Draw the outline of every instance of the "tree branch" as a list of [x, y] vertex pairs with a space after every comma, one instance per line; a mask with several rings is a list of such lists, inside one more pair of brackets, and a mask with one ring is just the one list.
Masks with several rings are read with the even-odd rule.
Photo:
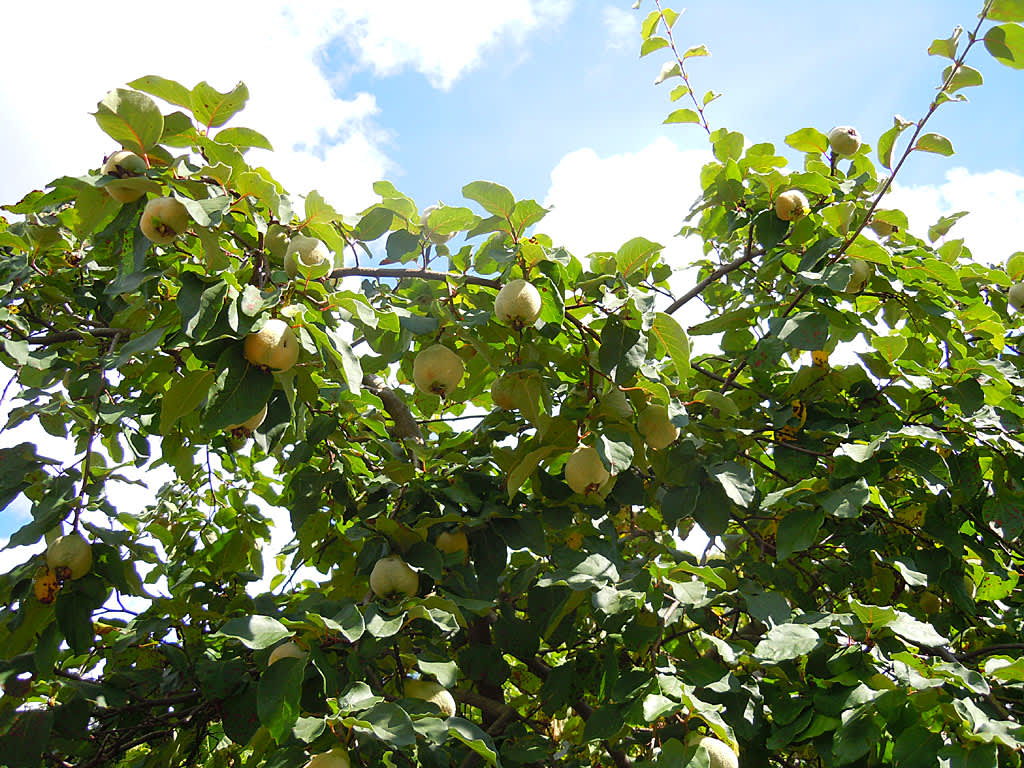
[[363, 386], [380, 398], [386, 410], [395, 423], [393, 435], [396, 439], [410, 438], [421, 445], [424, 441], [419, 425], [405, 401], [393, 390], [387, 387], [385, 380], [381, 377], [374, 374], [365, 374], [362, 380]]
[[965, 653], [955, 654], [956, 660], [963, 662], [982, 656], [1009, 650], [1024, 650], [1024, 643], [1002, 643], [976, 649]]
[[33, 337], [25, 337], [23, 340], [31, 344], [46, 345], [82, 340], [91, 337], [107, 338], [114, 337], [129, 337], [131, 333], [130, 329], [117, 328], [96, 328], [86, 332], [75, 331], [71, 330]]
[[[737, 259], [714, 270], [710, 275], [699, 282], [689, 291], [671, 304], [664, 312], [671, 314], [700, 294], [708, 286], [727, 274], [741, 267], [763, 253], [762, 249], [753, 249], [748, 241], [748, 246], [744, 255]], [[753, 232], [753, 224], [751, 224], [751, 237]]]
[[345, 267], [336, 269], [329, 274], [327, 278], [336, 279], [355, 276], [378, 278], [416, 278], [427, 280], [446, 282], [461, 282], [495, 288], [500, 288], [502, 284], [499, 280], [466, 274], [453, 273], [424, 269], [391, 268], [379, 267]]

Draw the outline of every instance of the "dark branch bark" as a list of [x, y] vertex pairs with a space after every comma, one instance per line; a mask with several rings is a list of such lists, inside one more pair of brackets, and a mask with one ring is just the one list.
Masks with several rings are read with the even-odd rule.
[[371, 392], [380, 398], [386, 410], [395, 423], [393, 435], [396, 439], [410, 438], [419, 443], [423, 443], [423, 437], [419, 425], [404, 400], [393, 390], [387, 387], [386, 383], [382, 377], [372, 374], [365, 374], [361, 383]]
[[130, 329], [112, 328], [96, 328], [85, 333], [77, 331], [66, 331], [48, 334], [42, 336], [28, 337], [23, 340], [31, 344], [46, 345], [82, 340], [88, 337], [98, 337], [102, 338], [121, 337], [128, 338], [131, 334]]
[[[468, 628], [468, 634], [471, 644], [481, 646], [489, 646], [493, 644], [490, 627], [486, 617], [481, 617], [472, 621]], [[481, 694], [492, 701], [504, 703], [504, 695], [501, 686], [495, 683], [487, 681], [479, 681], [477, 686]], [[498, 719], [493, 711], [483, 710], [483, 723], [485, 730], [490, 729]]]
[[665, 312], [671, 314], [697, 296], [708, 286], [727, 274], [741, 267], [763, 253], [761, 250], [748, 249], [743, 256], [718, 268], [707, 277], [696, 284], [692, 289], [668, 306]]
[[500, 288], [502, 284], [499, 280], [472, 275], [453, 273], [424, 269], [393, 268], [379, 267], [345, 267], [333, 270], [328, 277], [334, 279], [354, 276], [359, 277], [384, 278], [417, 278], [427, 280], [446, 282], [461, 282], [495, 288]]

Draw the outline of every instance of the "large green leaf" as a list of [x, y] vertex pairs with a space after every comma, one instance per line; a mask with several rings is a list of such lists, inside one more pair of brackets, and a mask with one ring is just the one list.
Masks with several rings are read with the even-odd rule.
[[690, 363], [690, 348], [689, 341], [683, 328], [671, 315], [660, 312], [655, 314], [650, 334], [657, 339], [669, 354], [680, 384], [686, 382], [693, 372]]
[[243, 107], [249, 96], [248, 90], [244, 83], [239, 82], [232, 90], [225, 93], [219, 92], [203, 80], [193, 88], [190, 95], [190, 103], [191, 109], [197, 120], [208, 129], [222, 125], [226, 122]]
[[272, 738], [279, 744], [283, 743], [290, 734], [298, 719], [300, 710], [299, 703], [305, 664], [303, 660], [291, 657], [283, 657], [268, 667], [261, 675], [257, 692], [257, 709], [260, 722], [267, 728]]
[[994, 58], [1001, 63], [1013, 69], [1024, 69], [1024, 28], [1018, 24], [1012, 23], [991, 27], [984, 36], [985, 47]]
[[813, 629], [804, 625], [790, 623], [777, 626], [771, 629], [763, 640], [758, 643], [754, 651], [754, 655], [765, 662], [776, 663], [800, 658], [807, 655], [817, 647], [820, 641], [818, 633]]
[[462, 189], [462, 194], [468, 199], [476, 201], [489, 213], [493, 215], [511, 219], [516, 205], [515, 199], [510, 190], [496, 183], [483, 181], [476, 181], [466, 185]]
[[278, 620], [262, 615], [253, 615], [229, 620], [218, 630], [217, 635], [240, 640], [246, 647], [257, 650], [268, 648], [291, 634]]
[[149, 152], [161, 138], [163, 131], [163, 116], [154, 101], [144, 94], [123, 89], [117, 89], [107, 94], [98, 104], [94, 115], [101, 129], [126, 149], [142, 154]]

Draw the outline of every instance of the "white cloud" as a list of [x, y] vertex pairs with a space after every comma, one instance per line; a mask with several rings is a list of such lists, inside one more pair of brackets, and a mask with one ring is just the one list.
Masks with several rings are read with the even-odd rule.
[[1002, 265], [1010, 254], [1024, 247], [1024, 176], [1001, 170], [974, 173], [960, 166], [947, 171], [944, 182], [937, 186], [897, 186], [882, 200], [882, 208], [900, 208], [907, 214], [911, 232], [918, 237], [927, 238], [927, 229], [941, 217], [961, 211], [970, 211], [950, 231], [946, 239], [963, 239], [977, 261], [990, 265]]
[[638, 38], [638, 26], [639, 20], [635, 13], [620, 7], [612, 6], [606, 6], [602, 11], [602, 21], [607, 34], [607, 48], [616, 50], [629, 49], [635, 46]]
[[649, 145], [635, 152], [602, 157], [590, 148], [579, 149], [564, 156], [551, 173], [551, 183], [544, 205], [554, 207], [539, 227], [580, 256], [596, 251], [614, 251], [631, 238], [641, 236], [663, 243], [672, 257], [671, 264], [683, 265], [683, 256], [694, 256], [699, 252], [675, 238], [693, 202], [700, 195], [699, 170], [710, 158], [710, 153], [702, 150], [681, 150], [667, 138], [661, 136]]
[[560, 23], [568, 14], [572, 4], [567, 0], [506, 0], [500, 3], [471, 0], [445, 0], [425, 4], [420, 0], [396, 0], [385, 5], [375, 0], [352, 0], [334, 12], [333, 21], [345, 31], [345, 40], [363, 65], [382, 75], [391, 75], [410, 67], [424, 74], [434, 86], [447, 90], [461, 76], [481, 63], [487, 51], [506, 37], [520, 45], [532, 31]]
[[106, 0], [86, 4], [63, 1], [48, 4], [18, 3], [4, 9], [5, 28], [18, 31], [0, 49], [0, 69], [18, 73], [31, 61], [31, 85], [15, 76], [0, 81], [0, 156], [5, 173], [0, 178], [0, 203], [10, 203], [57, 177], [99, 167], [103, 156], [115, 148], [89, 115], [107, 91], [150, 73], [175, 79], [190, 87], [203, 79], [224, 92], [243, 79], [251, 92], [245, 112], [232, 122], [262, 131], [277, 148], [272, 158], [252, 150], [251, 163], [266, 164], [292, 194], [304, 194], [315, 187], [337, 209], [351, 213], [376, 199], [369, 186], [392, 167], [385, 154], [386, 137], [377, 124], [378, 108], [374, 96], [362, 93], [343, 98], [323, 69], [327, 50], [334, 46], [353, 46], [359, 65], [387, 75], [408, 68], [423, 72], [438, 87], [446, 87], [482, 61], [485, 50], [507, 36], [520, 45], [531, 31], [561, 22], [571, 8], [568, 0], [511, 0], [501, 3], [454, 0], [431, 3], [407, 0], [383, 4], [373, 0], [329, 3], [265, 0], [244, 4], [180, 0], [171, 19], [163, 6], [140, 4], [126, 17], [122, 6]]
[[[566, 154], [551, 173], [551, 184], [544, 205], [554, 207], [538, 227], [580, 258], [594, 251], [615, 251], [633, 237], [642, 236], [665, 246], [663, 255], [667, 263], [679, 270], [669, 282], [675, 296], [683, 294], [695, 283], [695, 270], [684, 269], [703, 254], [699, 241], [680, 239], [677, 235], [691, 206], [701, 193], [699, 177], [701, 167], [711, 159], [710, 152], [703, 150], [681, 150], [664, 136], [638, 151], [601, 158], [589, 147]], [[682, 325], [688, 326], [706, 319], [699, 300], [693, 300], [675, 315]]]

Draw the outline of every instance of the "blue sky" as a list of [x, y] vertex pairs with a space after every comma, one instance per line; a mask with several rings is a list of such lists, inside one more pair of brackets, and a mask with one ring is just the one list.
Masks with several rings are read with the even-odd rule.
[[[654, 87], [664, 51], [639, 60], [639, 24], [654, 0], [632, 12], [629, 0], [393, 0], [255, 2], [244, 5], [181, 0], [172, 26], [157, 6], [133, 5], [126, 34], [110, 39], [110, 19], [125, 15], [123, 3], [53, 3], [19, 3], [3, 12], [9, 29], [22, 30], [0, 49], [0, 68], [9, 73], [31, 68], [32, 87], [16, 76], [0, 80], [0, 202], [9, 203], [59, 175], [84, 173], [115, 149], [88, 114], [106, 91], [147, 73], [176, 78], [190, 86], [203, 78], [225, 91], [241, 79], [251, 88], [250, 104], [237, 121], [267, 134], [278, 149], [271, 157], [254, 152], [296, 196], [317, 188], [338, 210], [352, 214], [373, 201], [369, 184], [385, 176], [424, 207], [437, 200], [463, 205], [459, 189], [473, 179], [498, 180], [522, 198], [533, 198], [556, 207], [540, 228], [573, 250], [614, 249], [631, 236], [644, 235], [671, 245], [681, 265], [693, 251], [671, 239], [698, 190], [695, 179], [708, 145], [697, 126], [662, 126], [674, 80]], [[710, 123], [783, 148], [783, 137], [804, 126], [855, 125], [872, 145], [897, 113], [914, 120], [924, 113], [945, 63], [925, 53], [932, 38], [949, 36], [957, 23], [972, 28], [981, 0], [921, 0], [791, 3], [792, 12], [762, 0], [691, 3], [674, 28], [680, 47], [706, 43], [712, 56], [690, 61], [690, 75], [698, 93], [711, 89], [725, 94], [708, 109]], [[966, 91], [971, 103], [946, 105], [928, 127], [951, 138], [958, 154], [950, 159], [919, 153], [909, 163], [891, 205], [905, 207], [918, 231], [955, 209], [973, 211], [955, 230], [984, 261], [1000, 262], [1024, 242], [1024, 75], [997, 64], [979, 45], [969, 62], [984, 74], [986, 86]], [[67, 461], [71, 450], [31, 427], [0, 433], [0, 448], [27, 439], [40, 441], [42, 452]], [[11, 508], [0, 514], [0, 540], [19, 525]]]
[[[381, 110], [380, 122], [391, 134], [387, 153], [397, 165], [394, 181], [414, 198], [456, 197], [462, 182], [475, 178], [499, 179], [521, 195], [543, 196], [552, 169], [565, 154], [586, 145], [602, 155], [636, 151], [663, 134], [683, 148], [704, 148], [704, 134], [694, 126], [662, 126], [669, 108], [668, 91], [679, 81], [651, 85], [664, 59], [660, 52], [639, 60], [639, 32], [633, 25], [623, 37], [611, 36], [606, 15], [578, 2], [561, 27], [537, 31], [525, 48], [510, 42], [490, 52], [482, 65], [463, 76], [446, 91], [432, 88], [422, 73], [409, 70], [384, 79], [364, 70], [341, 85], [343, 91], [372, 91]], [[808, 124], [826, 130], [836, 123], [856, 124], [869, 142], [890, 126], [895, 112], [912, 119], [925, 110], [945, 62], [924, 52], [934, 37], [948, 37], [955, 25], [974, 21], [964, 2], [901, 2], [857, 2], [858, 24], [831, 24], [829, 18], [847, 3], [819, 3], [819, 13], [780, 14], [775, 3], [743, 2], [703, 4], [686, 10], [675, 28], [681, 46], [706, 42], [713, 56], [691, 61], [691, 78], [701, 92], [711, 88], [725, 95], [708, 109], [712, 126], [738, 130], [754, 141], [769, 140], [782, 147], [784, 135]], [[1006, 108], [1018, 111], [1024, 80], [977, 49], [971, 60], [985, 74], [988, 86], [968, 93], [972, 103], [946, 106], [933, 120], [935, 129], [948, 134], [959, 151], [954, 161], [920, 154], [906, 170], [905, 183], [937, 183], [954, 163], [978, 170], [1021, 170], [1024, 142]], [[604, 5], [637, 24], [645, 13]], [[332, 45], [328, 62], [351, 55], [347, 45]]]

